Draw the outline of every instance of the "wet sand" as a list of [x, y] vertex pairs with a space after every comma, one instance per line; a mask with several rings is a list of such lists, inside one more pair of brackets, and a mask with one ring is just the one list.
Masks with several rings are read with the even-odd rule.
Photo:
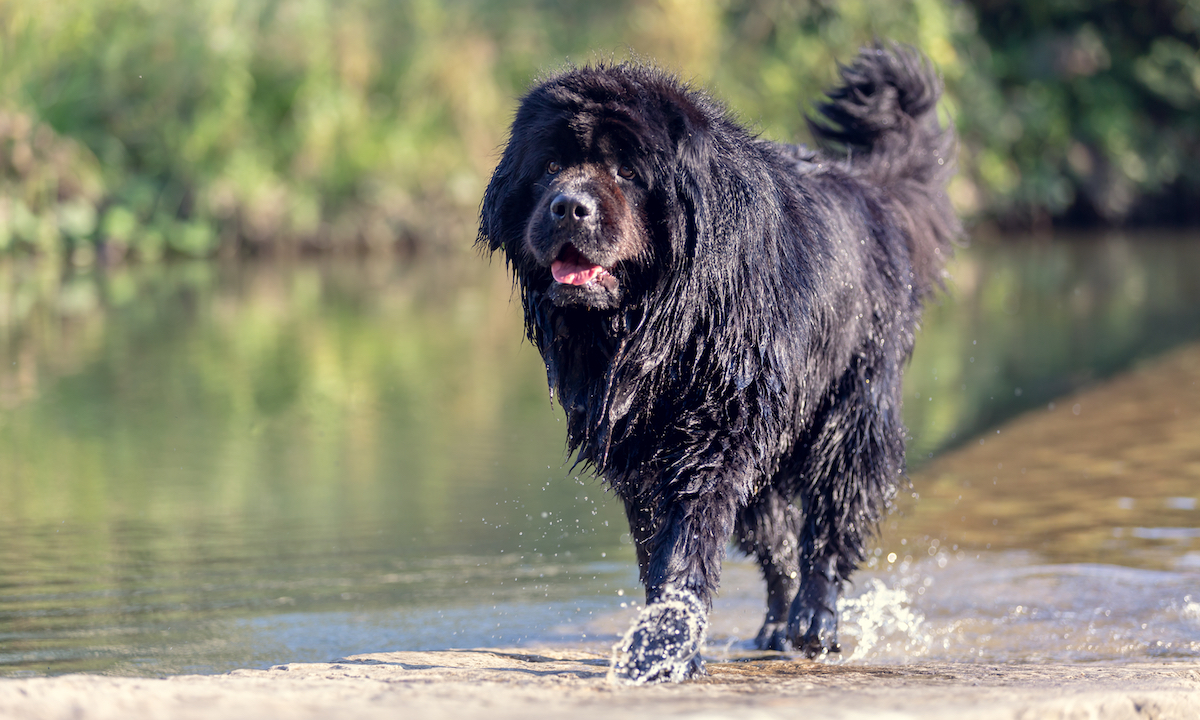
[[[480, 650], [386, 653], [356, 656], [333, 663], [292, 664], [215, 676], [177, 676], [158, 679], [82, 675], [0, 680], [0, 718], [94, 720], [160, 718], [235, 720], [242, 718], [570, 718], [576, 720], [598, 717], [758, 718], [989, 719], [1040, 720], [1054, 718], [1195, 720], [1200, 717], [1200, 660], [1093, 665], [932, 663], [879, 666], [830, 665], [769, 655], [709, 664], [710, 676], [680, 685], [631, 688], [609, 683], [605, 655], [558, 650]], [[927, 481], [991, 487], [990, 477], [1005, 465], [1051, 487], [1076, 476], [1136, 496], [1138, 485], [1160, 484], [1177, 494], [1193, 493], [1200, 465], [1200, 346], [1192, 345], [1086, 393], [1057, 402], [1056, 409], [1019, 418], [994, 435], [949, 454], [928, 468]], [[1020, 512], [1006, 513], [1000, 498], [976, 498], [974, 514], [996, 522], [1019, 519]], [[966, 510], [945, 508], [969, 528]], [[1135, 473], [1139, 480], [1128, 489], [1127, 473]], [[1096, 539], [1082, 535], [1078, 544], [1090, 546]]]
[[0, 682], [0, 717], [92, 720], [156, 718], [237, 720], [243, 718], [551, 718], [736, 718], [740, 720], [780, 718], [964, 719], [1119, 718], [1200, 718], [1200, 663], [1106, 666], [930, 664], [883, 667], [832, 666], [804, 661], [764, 660], [709, 664], [710, 676], [681, 685], [632, 688], [608, 682], [606, 657], [586, 653], [474, 650], [464, 651], [385, 653], [359, 656], [332, 663], [282, 665], [266, 670], [240, 670], [221, 676], [180, 676], [152, 679], [76, 675]]

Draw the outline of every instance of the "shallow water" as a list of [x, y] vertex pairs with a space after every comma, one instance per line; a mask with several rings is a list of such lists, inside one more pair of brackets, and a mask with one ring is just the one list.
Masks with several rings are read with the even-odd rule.
[[[485, 267], [432, 261], [409, 269], [386, 263], [277, 266], [194, 264], [65, 273], [38, 265], [0, 265], [0, 676], [86, 671], [138, 674], [209, 672], [383, 650], [559, 643], [607, 648], [633, 615], [640, 592], [622, 516], [600, 483], [565, 466], [560, 412], [549, 404], [537, 353], [520, 340], [520, 321], [501, 267]], [[858, 575], [847, 602], [841, 662], [894, 663], [923, 658], [996, 662], [1097, 661], [1200, 656], [1200, 390], [1188, 380], [1194, 351], [1167, 356], [1166, 366], [1144, 363], [1200, 337], [1200, 239], [1117, 237], [1085, 242], [974, 247], [960, 254], [947, 297], [930, 309], [905, 386], [914, 488], [887, 523], [872, 566]], [[744, 654], [761, 618], [762, 590], [751, 566], [731, 559], [713, 621], [709, 655]], [[1091, 394], [1062, 397], [1130, 367], [1151, 368]]]
[[[1195, 572], [1169, 572], [1100, 564], [1045, 564], [1026, 552], [977, 553], [939, 565], [938, 559], [923, 558], [901, 571], [860, 573], [843, 605], [841, 638], [843, 653], [826, 658], [826, 663], [891, 664], [931, 660], [953, 662], [1026, 663], [1048, 662], [1065, 663], [1194, 659], [1200, 656], [1200, 575]], [[745, 581], [742, 592], [719, 605], [710, 644], [712, 658], [756, 656], [748, 645], [761, 614], [751, 566], [738, 567], [736, 577]]]
[[[913, 475], [914, 490], [904, 499], [843, 603], [843, 653], [826, 661], [880, 664], [921, 660], [995, 662], [1096, 662], [1200, 657], [1200, 365], [1200, 344], [1190, 344], [1138, 366], [1116, 379], [1027, 412], [942, 455]], [[761, 586], [754, 566], [744, 562], [727, 567], [723, 596], [715, 608], [710, 654], [716, 657], [745, 657], [762, 616]], [[596, 627], [619, 628], [628, 618], [612, 616], [598, 622]]]

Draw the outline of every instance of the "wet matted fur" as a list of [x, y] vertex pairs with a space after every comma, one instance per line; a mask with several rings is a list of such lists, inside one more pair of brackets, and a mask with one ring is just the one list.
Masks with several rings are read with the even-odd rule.
[[659, 69], [632, 63], [574, 68], [538, 83], [523, 99], [482, 204], [479, 245], [502, 253], [515, 277], [530, 338], [545, 359], [550, 388], [567, 415], [568, 443], [577, 460], [593, 467], [625, 503], [648, 605], [614, 653], [613, 674], [632, 683], [680, 680], [704, 668], [698, 656], [729, 539], [759, 560], [767, 585], [767, 613], [756, 642], [761, 649], [798, 649], [811, 656], [837, 650], [837, 599], [903, 477], [905, 432], [901, 417], [901, 375], [912, 348], [923, 297], [938, 285], [944, 260], [960, 227], [944, 191], [953, 166], [954, 136], [935, 116], [941, 81], [927, 61], [908, 47], [876, 45], [862, 50], [810, 122], [819, 150], [758, 139], [731, 118], [722, 105]]

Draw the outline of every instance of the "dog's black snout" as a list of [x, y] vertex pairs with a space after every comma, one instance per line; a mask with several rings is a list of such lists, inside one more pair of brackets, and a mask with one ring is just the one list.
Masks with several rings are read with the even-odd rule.
[[550, 208], [550, 213], [553, 219], [558, 222], [583, 222], [596, 213], [595, 200], [585, 194], [569, 193], [561, 193], [553, 199]]

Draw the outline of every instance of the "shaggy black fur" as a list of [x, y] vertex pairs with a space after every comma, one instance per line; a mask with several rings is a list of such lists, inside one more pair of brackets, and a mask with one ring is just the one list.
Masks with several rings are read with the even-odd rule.
[[625, 503], [649, 605], [615, 653], [616, 676], [635, 682], [676, 680], [702, 669], [698, 651], [729, 538], [760, 561], [768, 588], [767, 615], [756, 642], [762, 649], [799, 649], [811, 656], [838, 650], [836, 606], [842, 585], [863, 558], [865, 542], [890, 504], [903, 473], [905, 432], [901, 418], [901, 373], [912, 348], [922, 298], [939, 284], [944, 258], [960, 228], [945, 194], [956, 141], [935, 117], [940, 79], [919, 53], [903, 47], [878, 45], [862, 50], [810, 124], [821, 151], [759, 139], [737, 124], [720, 104], [660, 70], [632, 63], [572, 69], [537, 84], [522, 100], [506, 147], [483, 200], [479, 244], [491, 252], [502, 251], [516, 279], [530, 337], [545, 359], [550, 387], [566, 412], [569, 445], [579, 461], [593, 466]]

